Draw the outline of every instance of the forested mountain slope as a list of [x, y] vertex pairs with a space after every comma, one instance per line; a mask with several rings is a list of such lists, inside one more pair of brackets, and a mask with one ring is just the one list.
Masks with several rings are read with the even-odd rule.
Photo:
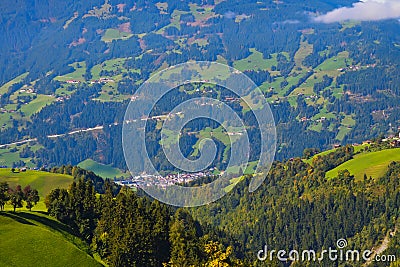
[[[7, 240], [15, 240], [9, 236], [17, 224], [19, 231], [25, 233], [30, 227], [41, 227], [39, 231], [18, 237], [21, 243], [27, 242], [36, 236], [48, 237], [58, 247], [60, 242], [60, 233], [70, 241], [71, 233], [80, 238], [72, 239], [75, 245], [93, 255], [101, 256], [102, 260], [110, 266], [213, 266], [219, 264], [225, 266], [293, 266], [363, 266], [364, 260], [330, 260], [327, 256], [321, 261], [313, 260], [281, 261], [276, 257], [259, 260], [257, 254], [267, 246], [269, 250], [315, 250], [317, 257], [321, 257], [321, 251], [330, 247], [336, 250], [338, 239], [346, 239], [346, 249], [362, 251], [376, 249], [381, 255], [398, 257], [399, 247], [400, 165], [398, 161], [389, 163], [381, 176], [356, 179], [351, 171], [341, 169], [332, 177], [326, 177], [326, 172], [363, 155], [375, 156], [377, 152], [396, 151], [384, 142], [356, 150], [351, 146], [342, 147], [328, 153], [322, 152], [311, 157], [311, 163], [304, 158], [295, 158], [282, 162], [275, 162], [263, 185], [251, 194], [248, 189], [251, 176], [244, 176], [234, 189], [219, 201], [197, 208], [174, 208], [150, 199], [140, 191], [134, 192], [127, 188], [119, 190], [108, 182], [104, 183], [100, 195], [96, 194], [92, 179], [97, 177], [69, 165], [52, 169], [56, 173], [78, 173], [69, 188], [54, 188], [46, 197], [46, 211], [60, 222], [55, 221], [38, 212], [27, 212], [17, 209], [17, 213], [0, 212], [1, 232]], [[61, 261], [78, 257], [85, 266], [96, 265], [95, 261], [68, 243], [68, 252], [62, 255]], [[11, 262], [26, 254], [17, 248], [7, 262], [0, 257], [0, 265]], [[372, 261], [369, 266], [395, 266], [396, 257], [384, 262]], [[34, 259], [39, 261], [43, 246], [41, 239], [35, 239], [39, 243]], [[59, 253], [56, 246], [52, 253]], [[42, 232], [50, 226], [50, 232]], [[0, 177], [0, 182], [4, 181], [4, 177]], [[82, 177], [89, 178], [85, 182]]]
[[[0, 69], [0, 107], [0, 144], [11, 144], [19, 140], [27, 143], [0, 147], [0, 162], [7, 166], [18, 165], [38, 166], [47, 165], [76, 164], [89, 159], [126, 170], [120, 143], [121, 122], [130, 97], [145, 80], [158, 70], [190, 60], [205, 60], [222, 62], [243, 71], [258, 84], [271, 106], [277, 126], [278, 141], [277, 160], [300, 155], [306, 147], [329, 148], [332, 144], [361, 142], [382, 133], [386, 135], [396, 134], [399, 125], [399, 94], [400, 22], [395, 19], [376, 21], [349, 21], [326, 24], [316, 20], [320, 15], [343, 6], [350, 7], [354, 1], [320, 1], [313, 3], [292, 0], [284, 1], [167, 1], [102, 1], [92, 0], [84, 3], [44, 1], [18, 1], [14, 4], [2, 2], [1, 64], [8, 67]], [[196, 146], [197, 141], [205, 135], [199, 128], [195, 138], [185, 136], [186, 147]], [[156, 144], [151, 154], [158, 155], [160, 151]], [[227, 145], [221, 140], [220, 150], [227, 150]], [[186, 95], [173, 96], [184, 100]], [[89, 131], [76, 132], [81, 128]]]

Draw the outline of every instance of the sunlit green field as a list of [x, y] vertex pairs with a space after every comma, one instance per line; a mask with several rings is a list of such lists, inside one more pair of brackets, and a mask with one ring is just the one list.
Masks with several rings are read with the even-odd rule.
[[92, 171], [96, 174], [103, 178], [111, 178], [125, 176], [127, 175], [120, 170], [116, 168], [114, 168], [108, 165], [101, 164], [93, 160], [89, 159], [88, 159], [78, 164], [78, 166], [84, 169]]
[[0, 87], [0, 94], [3, 94], [7, 92], [9, 87], [13, 85], [14, 84], [21, 82], [29, 73], [27, 72], [25, 73], [20, 75], [16, 77], [12, 80], [6, 83]]
[[21, 110], [25, 115], [25, 116], [29, 118], [32, 114], [39, 112], [41, 109], [47, 105], [48, 105], [55, 101], [55, 98], [51, 96], [45, 95], [38, 95], [36, 99], [33, 100], [27, 104], [22, 106], [21, 109]]
[[87, 254], [88, 248], [86, 244], [77, 237], [73, 235], [70, 229], [65, 225], [46, 215], [36, 212], [17, 212], [15, 213], [7, 211], [8, 212], [0, 212], [0, 266], [96, 266], [101, 266], [101, 264]]
[[365, 173], [369, 177], [378, 178], [382, 176], [385, 172], [389, 164], [393, 161], [400, 161], [400, 148], [395, 149], [389, 149], [376, 152], [362, 153], [357, 155], [352, 159], [327, 172], [326, 174], [326, 178], [332, 178], [337, 176], [339, 170], [347, 169], [352, 175], [354, 175], [356, 180], [363, 179]]
[[[333, 148], [335, 149], [326, 150], [319, 153], [310, 158], [311, 159], [303, 160], [303, 161], [309, 164], [312, 164], [313, 158], [317, 157], [318, 156], [323, 156], [333, 152], [338, 148]], [[369, 145], [361, 145], [357, 146], [354, 146], [354, 153], [356, 153], [360, 152], [360, 150], [365, 148]]]
[[55, 77], [55, 80], [62, 81], [64, 82], [68, 80], [72, 80], [83, 81], [85, 80], [84, 77], [83, 77], [86, 71], [86, 62], [82, 61], [84, 62], [76, 62], [72, 64], [70, 64], [75, 70], [74, 72], [66, 74], [67, 75], [59, 76]]
[[249, 50], [253, 53], [247, 57], [247, 58], [236, 61], [233, 66], [237, 69], [241, 71], [247, 70], [258, 69], [270, 69], [272, 66], [277, 64], [276, 57], [278, 55], [274, 54], [270, 59], [264, 59], [262, 53], [255, 50], [256, 49], [251, 49]]
[[29, 185], [33, 188], [38, 190], [40, 198], [44, 199], [47, 194], [53, 189], [58, 188], [67, 188], [73, 182], [73, 177], [69, 175], [51, 173], [47, 172], [40, 171], [28, 170], [26, 172], [12, 173], [10, 168], [6, 168], [4, 169], [0, 169], [0, 182], [8, 182], [11, 188], [12, 187], [17, 185], [21, 185], [23, 187]]

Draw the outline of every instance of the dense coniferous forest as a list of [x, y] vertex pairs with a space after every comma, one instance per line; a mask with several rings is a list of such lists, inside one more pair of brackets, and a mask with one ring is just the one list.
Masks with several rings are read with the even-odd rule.
[[[39, 167], [43, 165], [56, 166], [67, 163], [75, 165], [88, 158], [123, 169], [127, 168], [118, 150], [120, 124], [130, 97], [142, 83], [158, 70], [190, 60], [218, 61], [240, 69], [260, 87], [270, 103], [278, 130], [279, 147], [275, 158], [281, 160], [300, 155], [307, 146], [326, 149], [337, 143], [358, 143], [382, 133], [390, 134], [400, 126], [398, 105], [399, 97], [398, 78], [400, 53], [398, 32], [400, 24], [395, 19], [369, 22], [318, 24], [313, 17], [339, 7], [352, 5], [353, 1], [322, 1], [312, 4], [302, 1], [269, 2], [243, 1], [169, 1], [165, 5], [155, 1], [108, 1], [104, 2], [93, 0], [84, 4], [66, 3], [68, 10], [56, 3], [40, 2], [11, 5], [4, 4], [3, 19], [11, 23], [0, 25], [4, 31], [1, 61], [9, 67], [1, 69], [0, 80], [2, 85], [0, 102], [2, 106], [0, 140], [1, 145], [36, 137], [41, 148], [23, 162]], [[65, 134], [73, 130], [104, 126], [101, 132], [48, 140], [50, 135]], [[84, 139], [89, 145], [83, 147], [78, 139]], [[104, 146], [105, 142], [113, 145], [113, 149]], [[177, 94], [181, 101], [187, 97]], [[34, 92], [30, 94], [23, 93], [30, 89]], [[46, 97], [49, 102], [40, 102]], [[47, 55], [42, 56], [45, 47]]]
[[[45, 201], [50, 215], [72, 227], [82, 239], [92, 246], [92, 253], [97, 253], [111, 266], [219, 266], [265, 266], [289, 266], [290, 262], [284, 263], [276, 260], [264, 262], [257, 260], [257, 252], [267, 244], [269, 248], [306, 250], [315, 249], [318, 254], [323, 248], [334, 247], [338, 239], [346, 238], [351, 249], [368, 249], [380, 243], [389, 232], [396, 232], [398, 225], [400, 198], [399, 184], [400, 166], [398, 162], [391, 163], [383, 177], [376, 179], [366, 177], [358, 181], [346, 170], [341, 170], [334, 179], [325, 179], [325, 172], [351, 159], [355, 154], [353, 147], [347, 146], [326, 154], [312, 157], [315, 150], [309, 149], [304, 155], [312, 158], [311, 165], [298, 158], [283, 162], [275, 162], [261, 188], [253, 193], [248, 193], [248, 187], [251, 177], [247, 176], [226, 196], [219, 201], [202, 207], [177, 209], [147, 198], [141, 191], [134, 192], [128, 188], [116, 189], [109, 181], [103, 185], [104, 193], [97, 197], [91, 176], [74, 167], [66, 166], [51, 170], [60, 173], [74, 173], [76, 180], [68, 189], [55, 189], [47, 196]], [[397, 233], [390, 241], [385, 253], [395, 255], [400, 246]], [[341, 262], [331, 262], [327, 258], [321, 263], [306, 262], [310, 266], [340, 266]], [[379, 151], [386, 148], [386, 144], [382, 143], [369, 146], [369, 151]], [[347, 266], [358, 266], [359, 262], [346, 262]], [[371, 266], [388, 266], [384, 264], [375, 263]]]
[[189, 212], [183, 209], [173, 210], [168, 206], [155, 201], [151, 201], [146, 197], [141, 197], [136, 193], [127, 188], [123, 188], [116, 195], [110, 182], [105, 184], [105, 193], [96, 198], [95, 190], [92, 181], [80, 179], [71, 185], [69, 189], [55, 189], [45, 199], [49, 214], [55, 217], [60, 221], [70, 226], [83, 239], [91, 245], [93, 253], [97, 253], [111, 266], [213, 266], [218, 263], [227, 266], [235, 266], [242, 265], [242, 262], [235, 257], [231, 245], [225, 248], [219, 241], [216, 232], [206, 229], [193, 219]]

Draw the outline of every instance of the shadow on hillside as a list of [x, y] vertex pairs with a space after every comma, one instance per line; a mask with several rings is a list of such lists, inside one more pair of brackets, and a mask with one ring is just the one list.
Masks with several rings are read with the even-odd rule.
[[35, 213], [39, 213], [45, 215], [49, 215], [48, 212], [42, 211], [34, 211]]
[[[37, 215], [33, 213], [23, 212], [19, 212], [18, 215], [23, 218], [28, 220], [32, 220], [42, 224], [55, 230], [63, 234], [66, 232], [76, 237], [76, 233], [69, 227], [55, 220], [50, 219], [42, 216]], [[43, 212], [39, 212], [37, 213], [41, 213]]]
[[90, 248], [81, 240], [76, 232], [68, 226], [62, 223], [52, 219], [38, 214], [43, 214], [48, 215], [44, 212], [39, 211], [35, 212], [26, 212], [20, 211], [15, 213], [6, 211], [8, 212], [0, 212], [0, 216], [4, 216], [12, 219], [20, 223], [30, 225], [42, 227], [46, 227], [50, 228], [52, 232], [57, 232], [63, 236], [66, 240], [70, 242], [74, 245], [79, 249], [85, 252], [90, 256], [91, 256], [90, 252]]
[[20, 223], [29, 225], [33, 225], [37, 226], [36, 225], [29, 221], [19, 216], [18, 217], [19, 213], [3, 212], [1, 213], [0, 214], [1, 215], [7, 217], [16, 221]]

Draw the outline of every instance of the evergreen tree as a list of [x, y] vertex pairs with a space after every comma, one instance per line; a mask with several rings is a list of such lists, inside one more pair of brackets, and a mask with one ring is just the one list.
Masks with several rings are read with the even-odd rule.
[[45, 201], [46, 208], [48, 209], [48, 213], [56, 218], [60, 221], [66, 223], [70, 225], [71, 223], [71, 219], [70, 221], [72, 210], [71, 211], [70, 201], [70, 197], [67, 190], [65, 189], [54, 189], [46, 196]]
[[1, 182], [0, 185], [0, 211], [4, 210], [4, 207], [7, 202], [9, 199], [8, 190], [9, 192], [9, 186], [7, 182]]
[[199, 266], [201, 259], [201, 255], [197, 235], [197, 231], [195, 223], [193, 219], [190, 214], [183, 209], [178, 209], [175, 214], [172, 221], [169, 234], [169, 238], [171, 245], [171, 257], [168, 266], [174, 267], [183, 266], [181, 267]]
[[113, 223], [115, 207], [115, 202], [113, 197], [111, 184], [108, 180], [105, 184], [105, 194], [100, 196], [98, 200], [98, 211], [100, 215], [94, 234], [92, 244], [93, 249], [98, 252], [101, 257], [105, 258], [109, 257], [110, 253], [111, 245], [111, 240], [110, 240]]

